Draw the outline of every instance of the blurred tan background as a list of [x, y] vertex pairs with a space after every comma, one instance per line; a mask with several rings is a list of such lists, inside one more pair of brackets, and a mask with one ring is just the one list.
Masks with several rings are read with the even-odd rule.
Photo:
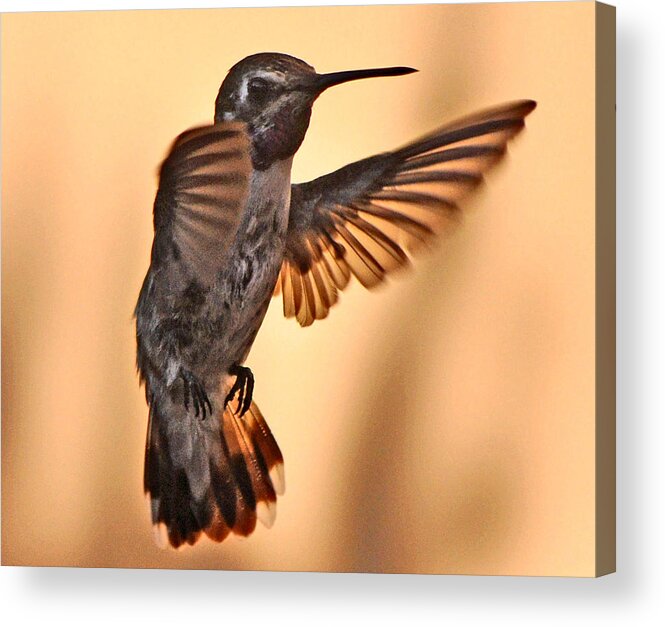
[[[562, 575], [594, 574], [594, 11], [592, 3], [86, 13], [3, 15], [2, 23], [2, 558], [4, 564]], [[185, 128], [211, 120], [216, 91], [230, 65], [257, 51], [282, 51], [301, 57], [323, 71], [406, 64], [420, 69], [417, 75], [355, 83], [328, 92], [317, 102], [308, 136], [295, 161], [294, 181], [308, 180], [358, 158], [398, 146], [460, 114], [515, 98], [534, 98], [540, 103], [506, 160], [466, 204], [465, 219], [410, 271], [371, 295], [353, 284], [327, 319], [305, 330], [282, 318], [280, 301], [273, 303], [249, 359], [257, 381], [255, 395], [284, 453], [288, 486], [272, 530], [259, 527], [250, 539], [201, 544], [176, 553], [154, 546], [141, 484], [147, 408], [135, 374], [132, 310], [148, 263], [157, 167], [172, 139]]]

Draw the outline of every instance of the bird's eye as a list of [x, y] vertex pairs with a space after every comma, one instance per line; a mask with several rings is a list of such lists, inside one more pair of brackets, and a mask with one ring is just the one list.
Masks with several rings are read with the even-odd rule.
[[248, 84], [248, 96], [252, 102], [259, 103], [266, 99], [272, 88], [271, 83], [262, 78], [252, 78]]

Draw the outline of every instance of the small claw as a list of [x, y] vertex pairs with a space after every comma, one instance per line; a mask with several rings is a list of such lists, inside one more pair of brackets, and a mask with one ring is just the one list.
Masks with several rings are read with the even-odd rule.
[[251, 405], [254, 385], [254, 378], [250, 369], [242, 366], [235, 366], [230, 369], [230, 374], [235, 375], [236, 378], [234, 383], [227, 395], [224, 402], [224, 409], [238, 391], [238, 401], [237, 408], [235, 412], [241, 418], [249, 409]]
[[250, 409], [253, 395], [254, 383], [254, 378], [250, 371], [250, 375], [247, 380], [246, 392], [243, 399], [242, 408], [240, 415], [241, 417]]
[[230, 390], [225, 398], [224, 403], [224, 408], [226, 408], [226, 407], [232, 399], [235, 394], [236, 389], [235, 388], [235, 383], [234, 385]]
[[204, 386], [197, 377], [187, 370], [181, 370], [181, 376], [183, 380], [183, 385], [184, 405], [186, 410], [189, 410], [190, 404], [190, 399], [196, 417], [200, 416], [204, 421], [207, 415], [212, 415], [212, 405], [209, 399]]
[[185, 409], [187, 410], [189, 409], [190, 393], [189, 383], [185, 380], [183, 380], [184, 402]]
[[245, 388], [244, 386], [241, 386], [239, 390], [238, 399], [238, 403], [237, 407], [236, 412], [239, 416], [242, 416], [242, 408], [244, 404]]
[[199, 399], [202, 417], [202, 421], [206, 419], [206, 404], [208, 408], [208, 414], [212, 415], [212, 410], [210, 402], [205, 390], [201, 387], [199, 390]]

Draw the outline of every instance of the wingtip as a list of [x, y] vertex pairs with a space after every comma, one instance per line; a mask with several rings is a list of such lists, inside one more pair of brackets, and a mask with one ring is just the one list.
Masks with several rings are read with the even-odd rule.
[[534, 100], [530, 99], [526, 99], [524, 102], [526, 112], [525, 116], [526, 115], [530, 114], [532, 111], [536, 109], [538, 103]]
[[[503, 109], [504, 112], [512, 116], [523, 119], [532, 113], [537, 106], [537, 101], [530, 99], [521, 99], [507, 103]], [[502, 111], [500, 107], [497, 111]], [[487, 111], [492, 112], [492, 109]]]

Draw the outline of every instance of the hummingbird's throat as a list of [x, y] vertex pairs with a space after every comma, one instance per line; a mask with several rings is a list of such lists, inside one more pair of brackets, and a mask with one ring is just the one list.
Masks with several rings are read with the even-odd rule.
[[284, 110], [267, 122], [254, 126], [250, 124], [249, 130], [252, 140], [252, 159], [253, 167], [258, 170], [264, 170], [270, 167], [273, 163], [293, 156], [301, 145], [309, 124], [311, 113], [311, 107], [294, 115], [293, 111]]

